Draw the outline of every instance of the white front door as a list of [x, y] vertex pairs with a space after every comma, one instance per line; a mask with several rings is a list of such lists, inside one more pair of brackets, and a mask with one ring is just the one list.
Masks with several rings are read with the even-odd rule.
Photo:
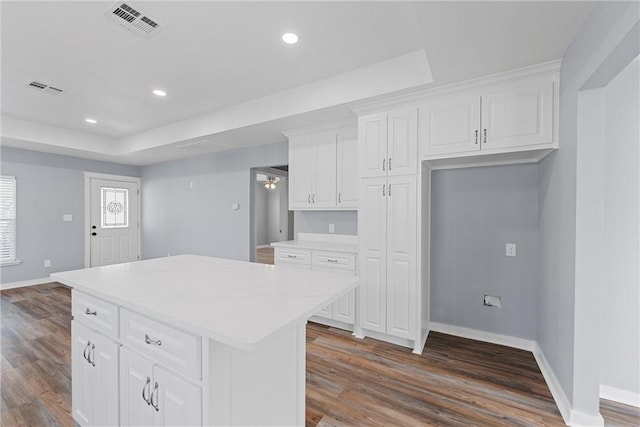
[[89, 224], [90, 242], [90, 267], [133, 261], [139, 260], [138, 182], [123, 181], [95, 178], [90, 178], [90, 220]]

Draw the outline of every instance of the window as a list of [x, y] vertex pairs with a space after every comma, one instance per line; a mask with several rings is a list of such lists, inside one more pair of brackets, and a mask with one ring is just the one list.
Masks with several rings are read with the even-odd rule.
[[13, 176], [0, 176], [0, 264], [12, 263], [16, 261], [16, 178]]
[[128, 188], [121, 188], [101, 187], [101, 208], [102, 212], [101, 225], [102, 228], [128, 228]]

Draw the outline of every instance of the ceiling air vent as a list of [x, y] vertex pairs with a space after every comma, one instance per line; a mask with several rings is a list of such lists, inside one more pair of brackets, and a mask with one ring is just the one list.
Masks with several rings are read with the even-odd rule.
[[59, 94], [63, 93], [63, 90], [58, 88], [41, 83], [40, 82], [32, 81], [27, 84], [27, 86], [36, 90], [47, 93], [52, 94]]
[[166, 26], [151, 18], [144, 13], [140, 8], [132, 6], [132, 4], [119, 1], [115, 3], [105, 12], [105, 16], [117, 23], [122, 27], [134, 33], [147, 39], [152, 37], [164, 29]]

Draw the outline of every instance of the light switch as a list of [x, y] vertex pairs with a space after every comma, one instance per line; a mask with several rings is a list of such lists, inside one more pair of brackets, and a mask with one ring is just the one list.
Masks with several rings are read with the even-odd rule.
[[516, 255], [516, 244], [514, 243], [507, 243], [506, 246], [506, 256], [511, 257], [515, 257]]
[[66, 222], [71, 222], [72, 220], [72, 214], [64, 214], [63, 217], [63, 221]]

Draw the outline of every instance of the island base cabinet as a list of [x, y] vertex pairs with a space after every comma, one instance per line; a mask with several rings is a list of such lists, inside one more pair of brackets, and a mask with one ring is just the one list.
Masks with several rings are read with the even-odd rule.
[[302, 426], [305, 422], [305, 392], [306, 366], [305, 353], [306, 321], [287, 327], [273, 336], [256, 350], [241, 350], [209, 339], [209, 372], [210, 378], [205, 403], [210, 410], [204, 421], [205, 425], [221, 426]]
[[121, 403], [121, 425], [126, 426], [193, 426], [202, 425], [202, 409], [201, 388], [173, 374], [143, 357], [123, 347], [121, 351], [121, 389], [120, 393]]
[[90, 329], [74, 320], [72, 324], [72, 397], [73, 417], [77, 423], [83, 426], [98, 425], [118, 425], [119, 416], [118, 397], [118, 371], [119, 345], [100, 333]]

